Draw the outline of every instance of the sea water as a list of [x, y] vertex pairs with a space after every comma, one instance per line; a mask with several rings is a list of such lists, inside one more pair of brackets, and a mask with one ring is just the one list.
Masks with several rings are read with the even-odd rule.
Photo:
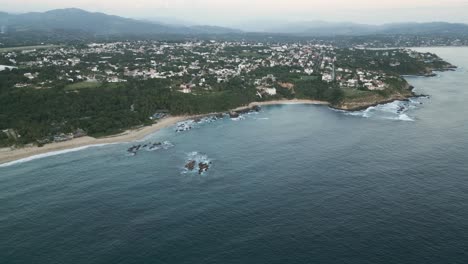
[[[431, 97], [413, 99], [409, 102], [395, 102], [352, 113], [331, 110], [326, 106], [302, 105], [281, 105], [264, 107], [261, 112], [244, 115], [236, 120], [225, 118], [193, 125], [191, 130], [176, 132], [176, 127], [169, 127], [138, 142], [94, 147], [58, 155], [38, 157], [0, 167], [0, 263], [191, 263], [468, 263], [468, 48], [427, 48], [460, 68], [453, 72], [444, 72], [433, 78], [409, 77], [409, 82], [416, 87], [416, 91]], [[166, 141], [167, 147], [149, 151], [143, 148], [132, 157], [126, 150], [134, 144], [147, 144]], [[184, 165], [192, 159], [211, 163], [209, 170], [201, 174], [187, 170]]]

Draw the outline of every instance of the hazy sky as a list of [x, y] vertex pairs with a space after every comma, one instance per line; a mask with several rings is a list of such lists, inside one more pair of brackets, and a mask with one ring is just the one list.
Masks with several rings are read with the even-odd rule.
[[178, 20], [194, 22], [202, 24], [231, 25], [244, 24], [251, 21], [270, 20], [295, 21], [312, 20], [341, 21], [347, 21], [378, 24], [390, 22], [415, 21], [443, 21], [468, 23], [468, 0], [288, 0], [284, 1], [272, 0], [141, 0], [0, 0], [0, 10], [10, 12], [44, 11], [59, 8], [74, 7], [129, 17], [140, 18], [170, 17]]

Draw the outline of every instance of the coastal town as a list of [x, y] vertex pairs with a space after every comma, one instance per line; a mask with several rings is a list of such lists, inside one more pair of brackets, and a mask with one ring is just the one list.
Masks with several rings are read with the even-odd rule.
[[[295, 98], [328, 101], [336, 108], [347, 109], [361, 108], [383, 101], [405, 98], [414, 95], [402, 75], [434, 76], [434, 70], [451, 70], [455, 67], [433, 54], [417, 52], [409, 49], [390, 49], [376, 50], [359, 47], [343, 48], [310, 42], [278, 43], [220, 41], [197, 41], [169, 42], [149, 41], [127, 41], [65, 45], [48, 45], [19, 49], [5, 50], [0, 53], [1, 74], [10, 73], [8, 87], [3, 87], [10, 92], [57, 90], [65, 96], [80, 96], [89, 91], [107, 93], [128, 89], [140, 85], [147, 85], [151, 90], [151, 85], [162, 86], [173, 97], [182, 98], [210, 98], [214, 96], [225, 96], [224, 101], [232, 100], [232, 104], [223, 104], [223, 108], [235, 107], [254, 101], [263, 101]], [[88, 116], [77, 116], [73, 123], [66, 120], [49, 120], [39, 132], [28, 138], [40, 146], [52, 142], [60, 142], [83, 136], [101, 134], [102, 117], [99, 128], [90, 128], [85, 126], [97, 126], [84, 122], [93, 114], [86, 111]], [[103, 134], [112, 134], [128, 128], [153, 123], [171, 114], [207, 112], [219, 109], [193, 110], [188, 102], [180, 102], [180, 110], [168, 109], [171, 103], [165, 103], [142, 111], [139, 103], [126, 100], [123, 106], [129, 114], [146, 112], [140, 121], [132, 121], [127, 124], [110, 125], [118, 128], [105, 130]], [[4, 146], [14, 144], [25, 134], [30, 134], [14, 126], [0, 127]], [[238, 92], [231, 96], [225, 94], [240, 89], [248, 90], [249, 98], [242, 98], [242, 104], [237, 103]], [[14, 119], [1, 125], [15, 124]]]
[[[321, 76], [322, 81], [330, 83], [335, 81], [342, 87], [373, 90], [384, 90], [387, 86], [384, 79], [394, 77], [381, 70], [370, 70], [368, 65], [356, 65], [359, 48], [342, 49], [325, 45], [296, 43], [292, 44], [276, 44], [208, 41], [173, 43], [146, 41], [134, 42], [94, 43], [77, 46], [61, 46], [43, 49], [37, 48], [1, 53], [2, 61], [6, 64], [0, 70], [17, 69], [23, 71], [23, 81], [15, 84], [16, 88], [46, 89], [58, 85], [65, 85], [66, 89], [71, 91], [86, 88], [98, 87], [101, 83], [115, 83], [126, 82], [130, 79], [167, 79], [174, 80], [172, 89], [185, 93], [200, 93], [211, 90], [214, 84], [226, 82], [235, 77], [249, 77], [249, 74], [262, 67], [290, 67], [290, 73], [299, 75], [304, 78]], [[406, 48], [378, 51], [368, 50], [371, 65], [386, 64], [389, 73], [399, 73], [400, 67], [412, 59], [422, 63], [431, 63], [443, 60], [432, 54], [422, 54]], [[267, 74], [252, 81], [259, 89], [259, 94], [276, 95], [276, 77], [272, 74]], [[416, 72], [413, 74], [434, 74], [431, 72]]]

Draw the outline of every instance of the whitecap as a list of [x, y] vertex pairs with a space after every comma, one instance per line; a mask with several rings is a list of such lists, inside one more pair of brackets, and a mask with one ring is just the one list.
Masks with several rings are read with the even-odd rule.
[[240, 115], [239, 117], [235, 118], [231, 118], [232, 121], [238, 121], [243, 120], [246, 118], [244, 116]]
[[415, 120], [411, 118], [406, 114], [400, 114], [398, 119], [402, 121], [413, 121]]
[[404, 121], [415, 121], [415, 119], [409, 115], [410, 110], [412, 111], [418, 108], [422, 103], [418, 98], [411, 98], [407, 101], [395, 101], [388, 103], [370, 107], [364, 110], [351, 112], [338, 110], [340, 112], [350, 116], [354, 116], [373, 119], [395, 120]]
[[176, 124], [175, 129], [176, 132], [182, 132], [190, 130], [194, 127], [195, 123], [195, 121], [193, 120], [188, 120], [186, 121], [180, 122]]

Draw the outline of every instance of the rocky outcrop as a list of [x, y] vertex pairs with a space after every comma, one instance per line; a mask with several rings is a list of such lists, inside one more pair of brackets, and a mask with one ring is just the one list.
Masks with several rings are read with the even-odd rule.
[[196, 163], [196, 161], [194, 160], [190, 161], [185, 165], [185, 168], [189, 170], [189, 171], [193, 171], [195, 167]]
[[229, 113], [229, 117], [232, 118], [237, 118], [241, 115], [237, 112], [232, 111], [230, 112]]
[[384, 96], [377, 94], [371, 94], [367, 96], [359, 98], [350, 99], [346, 99], [337, 104], [330, 105], [331, 108], [339, 110], [350, 111], [359, 111], [364, 110], [370, 107], [377, 106], [377, 105], [390, 103], [394, 101], [408, 101], [410, 98], [419, 96], [413, 92], [414, 86], [410, 85], [409, 83], [405, 82], [398, 92], [395, 92], [392, 94], [384, 97]]
[[252, 106], [251, 110], [257, 112], [259, 112], [261, 109], [261, 107], [257, 105], [253, 105], [255, 106]]
[[187, 131], [192, 129], [192, 124], [195, 122], [192, 120], [188, 120], [190, 121], [181, 122], [177, 124], [176, 128], [176, 132], [182, 132]]
[[383, 99], [379, 99], [366, 101], [353, 101], [343, 102], [338, 105], [333, 105], [329, 107], [339, 110], [352, 111], [359, 111], [364, 110], [370, 107], [377, 106], [377, 105], [390, 103], [394, 101], [400, 100], [401, 101], [407, 101], [409, 97], [397, 96], [395, 96], [395, 97]]
[[135, 156], [139, 151], [144, 151], [142, 150], [150, 151], [159, 150], [161, 149], [166, 150], [175, 146], [170, 142], [169, 141], [165, 141], [163, 142], [150, 142], [143, 144], [135, 145], [127, 149], [127, 151], [131, 156]]
[[[211, 162], [198, 162], [198, 174], [202, 175], [201, 174], [208, 171], [210, 167]], [[194, 171], [197, 166], [197, 161], [193, 160], [190, 160], [185, 166], [185, 168], [189, 171]]]
[[199, 165], [199, 174], [203, 174], [201, 173], [208, 171], [209, 167], [209, 164], [207, 163], [200, 162]]
[[257, 105], [254, 105], [250, 107], [245, 107], [239, 108], [235, 110], [231, 111], [228, 113], [231, 119], [232, 118], [238, 118], [240, 115], [245, 114], [252, 112], [259, 112], [261, 109], [261, 107]]

